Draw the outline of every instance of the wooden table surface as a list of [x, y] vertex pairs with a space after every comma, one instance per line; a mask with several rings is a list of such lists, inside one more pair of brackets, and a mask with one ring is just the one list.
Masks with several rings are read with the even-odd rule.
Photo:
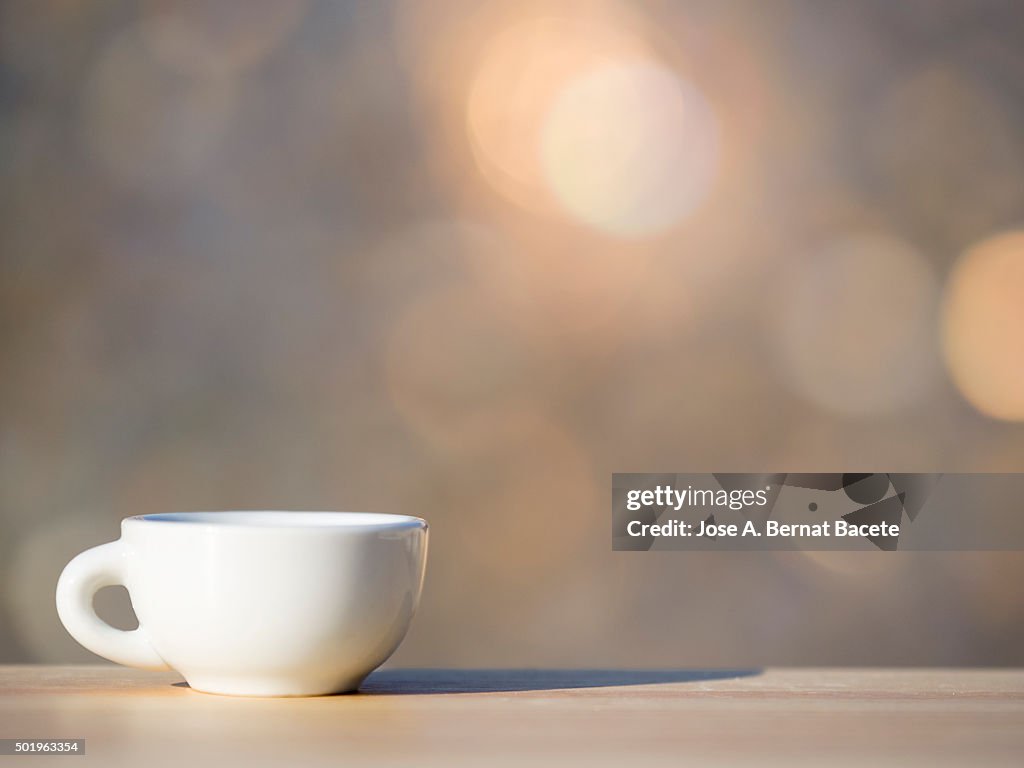
[[[359, 694], [301, 699], [241, 699], [193, 692], [173, 673], [151, 673], [110, 666], [0, 666], [0, 738], [87, 739], [86, 756], [32, 756], [26, 765], [57, 763], [61, 765], [281, 765], [599, 765], [758, 764], [1024, 765], [1024, 670], [884, 669], [785, 669], [714, 671], [512, 670], [384, 670], [373, 674]], [[21, 757], [0, 757], [4, 765]]]

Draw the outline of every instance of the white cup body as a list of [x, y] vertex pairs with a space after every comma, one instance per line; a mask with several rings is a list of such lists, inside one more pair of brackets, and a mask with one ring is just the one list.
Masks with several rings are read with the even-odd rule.
[[156, 515], [128, 518], [122, 523], [120, 580], [127, 588], [140, 624], [138, 631], [162, 662], [180, 672], [194, 689], [216, 693], [264, 696], [313, 695], [355, 690], [366, 676], [389, 657], [406, 634], [422, 590], [427, 548], [427, 523], [414, 517], [352, 513], [223, 512]]

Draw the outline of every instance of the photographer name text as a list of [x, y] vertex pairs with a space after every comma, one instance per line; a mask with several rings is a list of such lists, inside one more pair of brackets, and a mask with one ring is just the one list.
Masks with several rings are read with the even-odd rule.
[[706, 520], [691, 524], [683, 521], [673, 520], [662, 523], [649, 524], [634, 520], [627, 525], [627, 534], [632, 537], [689, 537], [724, 538], [763, 537], [774, 538], [799, 537], [821, 538], [827, 537], [899, 537], [899, 525], [887, 523], [857, 525], [840, 519], [812, 524], [790, 524], [769, 520], [760, 528], [752, 521], [748, 520], [742, 526], [738, 524], [717, 524]]

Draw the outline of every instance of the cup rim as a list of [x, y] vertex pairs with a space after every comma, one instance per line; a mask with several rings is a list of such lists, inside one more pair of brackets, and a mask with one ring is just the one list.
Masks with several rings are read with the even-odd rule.
[[327, 511], [250, 510], [214, 510], [200, 511], [155, 513], [126, 517], [122, 522], [126, 524], [185, 525], [193, 527], [246, 530], [264, 529], [297, 531], [306, 530], [321, 532], [328, 531], [370, 531], [418, 528], [427, 529], [427, 522], [421, 518], [408, 515], [384, 513]]

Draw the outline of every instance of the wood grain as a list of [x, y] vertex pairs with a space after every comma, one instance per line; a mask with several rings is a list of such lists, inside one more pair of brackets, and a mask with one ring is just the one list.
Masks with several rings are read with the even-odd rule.
[[[360, 694], [303, 699], [242, 699], [194, 693], [174, 673], [151, 673], [110, 666], [0, 666], [0, 738], [86, 738], [88, 753], [71, 764], [124, 765], [459, 765], [676, 765], [687, 760], [713, 764], [764, 764], [1021, 765], [1024, 761], [1024, 670], [850, 669], [786, 669], [711, 671], [520, 670], [383, 670], [370, 677]], [[32, 757], [34, 763], [72, 760], [63, 757]]]

